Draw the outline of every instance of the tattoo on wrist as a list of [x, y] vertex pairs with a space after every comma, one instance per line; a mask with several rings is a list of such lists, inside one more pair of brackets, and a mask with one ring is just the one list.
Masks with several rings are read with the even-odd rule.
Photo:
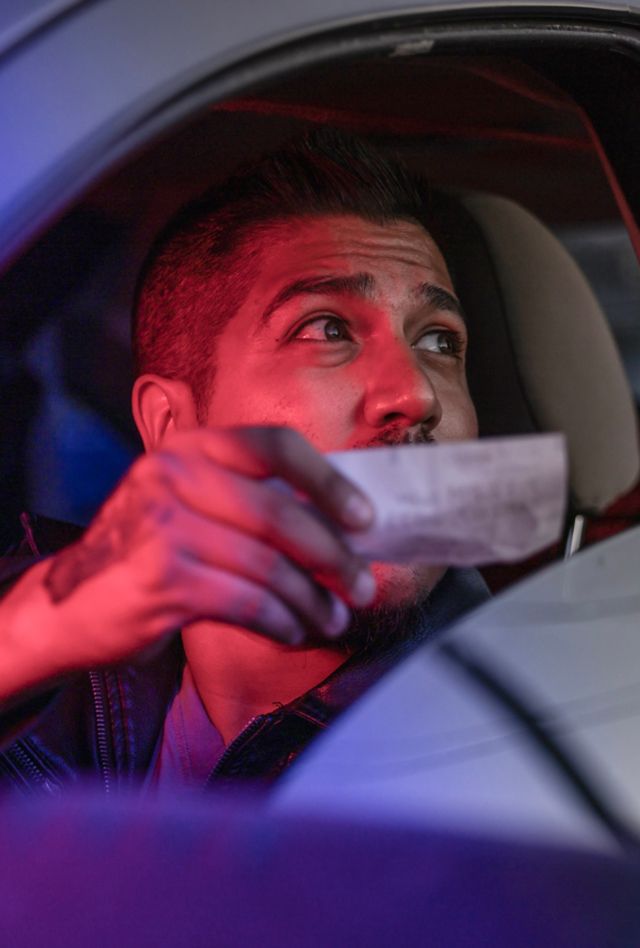
[[63, 551], [55, 557], [44, 579], [45, 586], [53, 603], [58, 604], [71, 596], [75, 589], [85, 581], [91, 578], [119, 558], [116, 553], [116, 545], [106, 532], [101, 536], [94, 538], [91, 543], [85, 545], [82, 541]]
[[59, 553], [53, 560], [44, 578], [44, 584], [53, 603], [58, 604], [71, 596], [80, 585], [120, 560], [136, 545], [141, 542], [140, 532], [137, 528], [151, 504], [148, 499], [141, 502], [140, 493], [136, 486], [129, 484], [120, 488], [119, 493], [110, 500], [90, 527], [82, 540]]

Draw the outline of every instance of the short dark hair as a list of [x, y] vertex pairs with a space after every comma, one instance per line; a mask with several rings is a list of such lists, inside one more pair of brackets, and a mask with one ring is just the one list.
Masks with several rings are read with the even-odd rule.
[[313, 130], [265, 157], [181, 210], [162, 231], [149, 253], [138, 282], [133, 313], [133, 347], [136, 373], [153, 372], [165, 377], [182, 379], [191, 386], [200, 416], [211, 393], [215, 365], [214, 360], [215, 339], [249, 293], [261, 249], [261, 235], [278, 224], [294, 218], [352, 214], [381, 225], [397, 219], [414, 221], [427, 227], [429, 197], [426, 183], [364, 140], [325, 128]]

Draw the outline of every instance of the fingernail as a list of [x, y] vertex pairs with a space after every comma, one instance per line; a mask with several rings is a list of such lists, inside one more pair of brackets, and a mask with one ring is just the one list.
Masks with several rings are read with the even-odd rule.
[[329, 637], [338, 637], [344, 632], [350, 620], [350, 611], [344, 602], [336, 596], [332, 596], [332, 614], [325, 628], [325, 634]]
[[371, 503], [365, 498], [359, 494], [352, 493], [343, 508], [343, 514], [346, 520], [355, 527], [365, 527], [369, 525], [373, 519], [374, 515], [374, 509]]
[[351, 595], [355, 606], [365, 606], [371, 603], [376, 593], [376, 583], [374, 577], [368, 569], [364, 569], [359, 572], [351, 589]]

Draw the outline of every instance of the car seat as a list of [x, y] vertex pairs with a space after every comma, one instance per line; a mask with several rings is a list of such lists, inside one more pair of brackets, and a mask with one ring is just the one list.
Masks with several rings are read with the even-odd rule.
[[[640, 461], [636, 407], [619, 354], [605, 316], [582, 271], [558, 239], [536, 217], [509, 199], [485, 193], [450, 193], [433, 195], [434, 236], [443, 248], [470, 327], [469, 385], [478, 410], [480, 433], [485, 436], [544, 431], [563, 431], [567, 437], [570, 468], [570, 522], [568, 530], [568, 549], [573, 552], [581, 545], [581, 533], [587, 519], [597, 517], [639, 480]], [[486, 571], [488, 580], [495, 589], [553, 554], [549, 551], [524, 566]]]

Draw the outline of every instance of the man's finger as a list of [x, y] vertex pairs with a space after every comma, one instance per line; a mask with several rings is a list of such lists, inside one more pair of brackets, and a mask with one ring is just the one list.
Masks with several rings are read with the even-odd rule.
[[304, 438], [292, 429], [267, 426], [207, 429], [189, 433], [191, 443], [213, 460], [230, 469], [254, 478], [279, 477], [309, 497], [320, 511], [344, 527], [351, 529], [363, 529], [370, 525], [375, 514], [370, 501], [362, 491], [332, 466], [325, 456], [318, 451]]
[[226, 525], [205, 520], [199, 515], [183, 509], [172, 528], [179, 553], [190, 562], [195, 562], [236, 574], [267, 588], [278, 596], [302, 621], [309, 632], [315, 636], [335, 638], [345, 630], [349, 619], [349, 611], [344, 603], [312, 580], [310, 576], [296, 566], [287, 556], [263, 542]]
[[187, 622], [203, 619], [243, 627], [291, 645], [302, 645], [308, 636], [302, 620], [278, 597], [264, 587], [241, 576], [198, 563], [192, 563], [185, 572], [184, 581], [175, 583], [172, 600], [163, 609], [165, 620], [170, 624], [174, 622], [181, 625]]
[[281, 490], [271, 483], [244, 476], [218, 464], [211, 464], [200, 452], [184, 459], [174, 455], [168, 459], [167, 469], [170, 473], [172, 490], [183, 505], [210, 520], [219, 522], [239, 532], [248, 534], [283, 554], [308, 573], [321, 575], [325, 584], [356, 607], [369, 605], [375, 593], [375, 584], [368, 568], [349, 548], [337, 530], [330, 523], [319, 517], [313, 507], [302, 502], [290, 492]]

